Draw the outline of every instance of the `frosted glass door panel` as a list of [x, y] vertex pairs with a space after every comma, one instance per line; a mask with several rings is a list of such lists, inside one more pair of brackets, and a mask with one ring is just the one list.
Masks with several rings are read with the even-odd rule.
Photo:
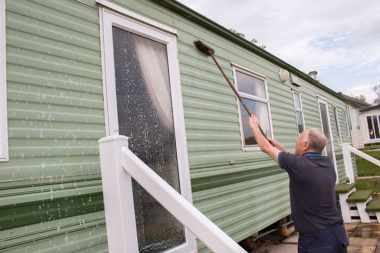
[[[119, 130], [120, 134], [129, 137], [129, 147], [136, 155], [179, 192], [180, 188], [175, 134], [171, 99], [168, 62], [166, 45], [129, 32], [113, 26], [113, 40], [118, 114]], [[140, 186], [135, 181], [133, 189], [138, 237], [140, 252], [161, 252], [175, 247], [185, 242], [184, 227]]]

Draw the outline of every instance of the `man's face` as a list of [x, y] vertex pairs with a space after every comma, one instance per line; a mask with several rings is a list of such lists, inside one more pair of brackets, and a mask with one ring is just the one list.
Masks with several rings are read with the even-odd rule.
[[305, 138], [308, 134], [308, 130], [304, 130], [300, 135], [296, 143], [295, 155], [300, 156], [307, 152], [307, 151], [309, 147], [309, 144], [306, 140], [305, 142]]

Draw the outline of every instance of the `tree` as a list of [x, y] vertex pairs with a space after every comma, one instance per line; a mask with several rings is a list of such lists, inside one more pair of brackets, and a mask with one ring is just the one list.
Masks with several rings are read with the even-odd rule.
[[375, 92], [377, 97], [375, 99], [373, 103], [374, 104], [380, 104], [380, 85], [376, 85], [378, 86], [373, 87], [374, 92]]
[[362, 94], [358, 95], [360, 96], [354, 96], [354, 98], [359, 100], [363, 102], [366, 102], [366, 97]]

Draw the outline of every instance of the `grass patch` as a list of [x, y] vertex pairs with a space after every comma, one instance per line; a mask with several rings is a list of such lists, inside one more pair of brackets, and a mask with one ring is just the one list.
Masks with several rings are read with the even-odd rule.
[[[357, 165], [358, 176], [376, 176], [380, 175], [380, 167], [360, 157], [356, 156], [356, 167]], [[378, 160], [380, 160], [380, 151], [367, 151], [363, 150], [363, 152], [373, 157]]]
[[357, 190], [365, 190], [369, 189], [373, 190], [374, 193], [380, 193], [380, 178], [373, 178], [369, 179], [359, 179], [355, 184]]
[[375, 144], [373, 145], [367, 145], [363, 148], [359, 150], [363, 151], [375, 149], [380, 149], [380, 144]]

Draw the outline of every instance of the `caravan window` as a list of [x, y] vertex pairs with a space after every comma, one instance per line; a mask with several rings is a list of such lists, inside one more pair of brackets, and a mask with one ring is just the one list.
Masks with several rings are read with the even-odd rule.
[[358, 109], [354, 109], [352, 110], [353, 114], [353, 125], [354, 123], [353, 129], [356, 130], [360, 130], [359, 112], [359, 110]]
[[[267, 91], [266, 79], [260, 75], [254, 73], [242, 68], [235, 67], [234, 70], [235, 80], [235, 84], [239, 93], [242, 98], [244, 102], [252, 113], [255, 114], [259, 121], [262, 129], [267, 135], [267, 136], [272, 137], [271, 125], [269, 111], [269, 103]], [[249, 116], [242, 105], [238, 101], [239, 105], [239, 111], [240, 117], [243, 148], [245, 149], [257, 146], [257, 142], [251, 129], [249, 126]]]
[[333, 107], [334, 118], [335, 120], [335, 125], [338, 138], [338, 143], [340, 144], [342, 143], [342, 139], [341, 134], [339, 123], [338, 112], [336, 107]]
[[8, 148], [7, 125], [7, 106], [6, 85], [6, 51], [5, 28], [5, 0], [0, 0], [0, 162], [4, 161], [8, 161]]
[[376, 115], [372, 116], [367, 116], [368, 131], [370, 140], [375, 139], [380, 139], [379, 124], [378, 117], [380, 120], [380, 116]]
[[300, 132], [301, 134], [304, 130], [305, 129], [303, 111], [302, 106], [301, 97], [299, 93], [295, 91], [293, 91], [293, 96], [295, 109], [296, 115], [296, 121], [299, 134]]

